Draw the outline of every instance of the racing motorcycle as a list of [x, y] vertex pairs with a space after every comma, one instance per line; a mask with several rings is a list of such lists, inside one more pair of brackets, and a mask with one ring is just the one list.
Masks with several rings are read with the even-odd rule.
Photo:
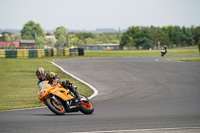
[[[62, 87], [59, 83], [52, 85], [48, 84], [49, 81], [42, 81], [42, 82], [38, 84], [39, 89], [38, 93], [38, 97], [40, 101], [44, 103], [51, 111], [57, 115], [63, 115], [68, 112], [77, 112], [79, 111], [85, 114], [92, 114], [94, 110], [94, 107], [91, 101], [86, 97], [82, 95], [80, 95], [81, 99], [79, 101], [78, 99], [71, 91]], [[76, 89], [78, 88], [72, 83], [70, 85]]]

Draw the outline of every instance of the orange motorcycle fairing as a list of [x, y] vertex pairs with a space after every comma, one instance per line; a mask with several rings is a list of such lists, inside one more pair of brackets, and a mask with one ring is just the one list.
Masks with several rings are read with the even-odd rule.
[[[43, 81], [38, 84], [39, 89], [38, 94], [38, 96], [39, 100], [43, 102], [51, 111], [57, 115], [63, 115], [67, 112], [77, 112], [79, 111], [85, 114], [92, 114], [94, 110], [94, 107], [91, 101], [86, 97], [82, 95], [80, 95], [81, 99], [80, 100], [74, 95], [66, 89], [61, 86], [61, 84], [50, 85], [49, 82], [50, 81]], [[71, 86], [73, 85], [72, 83]]]
[[54, 95], [60, 98], [64, 101], [69, 100], [74, 98], [73, 96], [69, 94], [69, 91], [64, 88], [59, 84], [54, 85], [50, 86], [52, 85], [48, 84], [48, 81], [44, 81], [38, 85], [40, 89], [38, 92], [38, 96], [39, 100], [43, 102], [45, 104], [46, 104], [45, 99], [46, 101], [47, 96], [52, 94], [53, 95]]
[[69, 91], [64, 88], [59, 84], [58, 84], [54, 90], [53, 88], [50, 92], [50, 93], [55, 95], [56, 96], [60, 98], [64, 101], [69, 100], [75, 98], [73, 96], [69, 94]]

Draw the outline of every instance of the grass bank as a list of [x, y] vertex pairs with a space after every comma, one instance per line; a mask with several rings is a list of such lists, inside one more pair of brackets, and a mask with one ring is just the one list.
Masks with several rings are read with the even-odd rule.
[[0, 102], [0, 111], [5, 110], [11, 110], [15, 109], [28, 108], [44, 106], [41, 102], [40, 104], [39, 101], [37, 97], [38, 86], [37, 85], [37, 79], [35, 73], [36, 68], [40, 67], [40, 66], [44, 67], [47, 71], [52, 71], [60, 75], [61, 76], [61, 80], [69, 80], [75, 83], [76, 86], [78, 86], [78, 92], [79, 92], [84, 95], [90, 95], [92, 92], [88, 87], [73, 79], [65, 74], [59, 69], [53, 65], [49, 62], [51, 58], [43, 58], [39, 59], [0, 59]]

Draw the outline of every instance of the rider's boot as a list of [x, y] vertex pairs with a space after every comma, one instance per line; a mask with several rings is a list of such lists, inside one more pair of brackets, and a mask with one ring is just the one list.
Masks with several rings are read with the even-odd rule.
[[67, 89], [68, 87], [70, 91], [73, 92], [74, 96], [75, 95], [79, 102], [80, 102], [81, 98], [79, 93], [78, 93], [74, 87], [68, 86]]
[[73, 92], [78, 99], [80, 103], [81, 98], [79, 93], [76, 91]]
[[79, 93], [74, 89], [72, 89], [72, 91], [78, 100], [77, 105], [80, 106], [81, 104], [81, 98]]

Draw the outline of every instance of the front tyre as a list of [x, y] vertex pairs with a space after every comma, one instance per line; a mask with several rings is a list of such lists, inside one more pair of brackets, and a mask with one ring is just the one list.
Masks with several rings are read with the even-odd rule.
[[92, 103], [88, 98], [87, 101], [81, 101], [80, 111], [85, 114], [92, 114], [94, 110], [94, 107]]
[[65, 113], [65, 109], [60, 100], [54, 97], [50, 97], [46, 99], [46, 104], [49, 109], [54, 113], [57, 115], [64, 115]]

